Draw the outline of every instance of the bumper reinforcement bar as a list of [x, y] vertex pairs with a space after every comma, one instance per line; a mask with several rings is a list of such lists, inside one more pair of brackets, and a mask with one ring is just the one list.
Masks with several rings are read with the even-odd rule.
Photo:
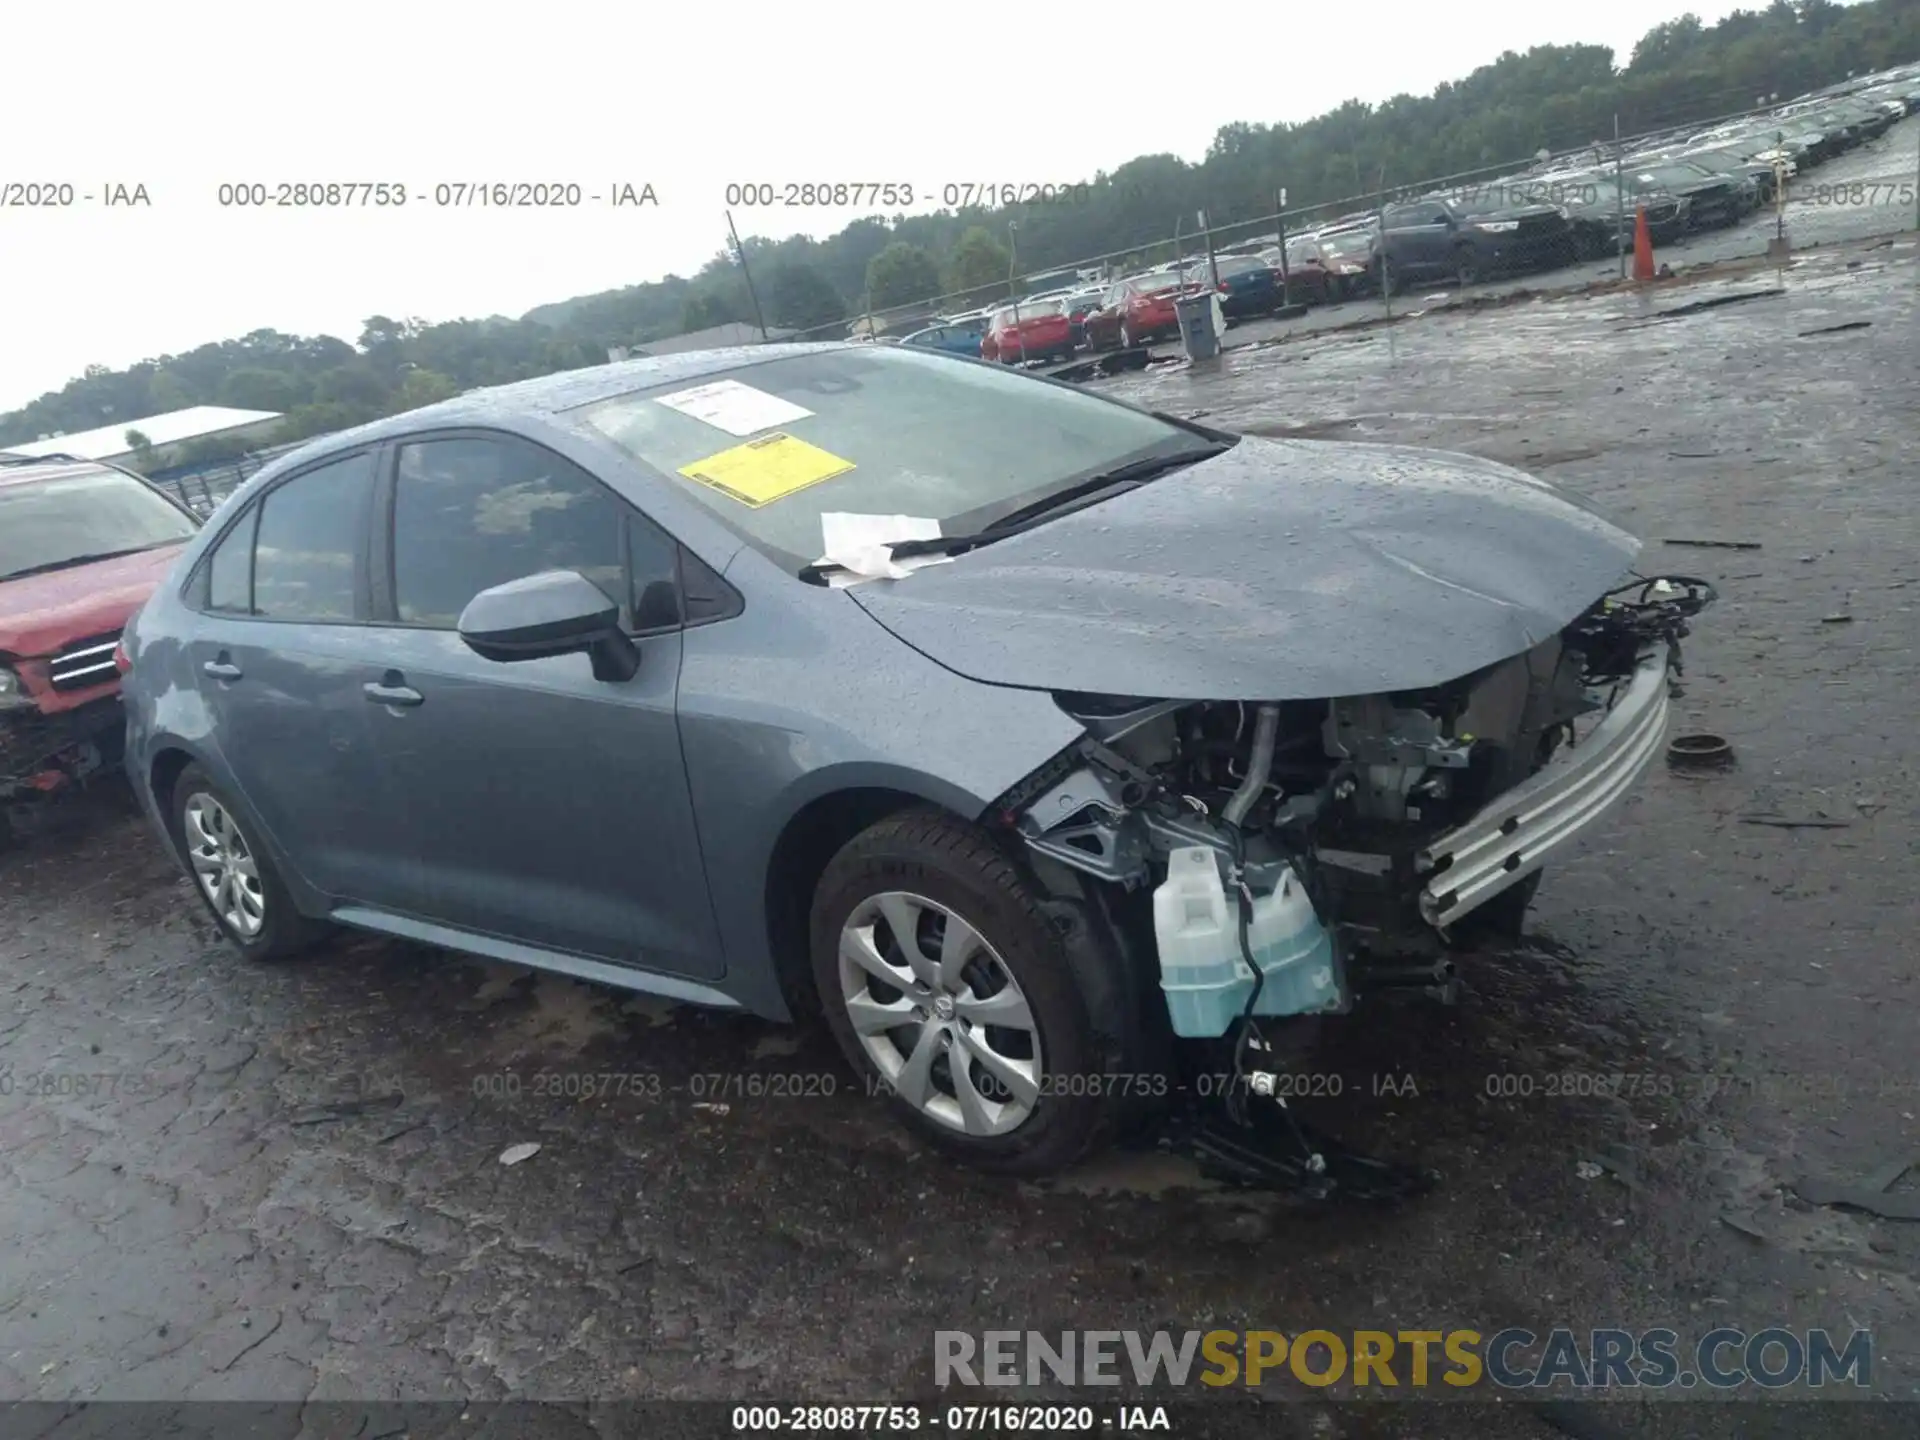
[[1542, 867], [1549, 857], [1597, 822], [1634, 784], [1662, 748], [1670, 713], [1667, 653], [1664, 648], [1642, 657], [1630, 683], [1603, 720], [1575, 746], [1417, 855], [1417, 863], [1427, 879], [1418, 901], [1425, 920], [1437, 927], [1449, 926]]

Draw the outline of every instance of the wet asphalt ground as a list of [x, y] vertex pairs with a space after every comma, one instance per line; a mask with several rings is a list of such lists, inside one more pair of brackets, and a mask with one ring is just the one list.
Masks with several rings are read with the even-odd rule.
[[[1704, 779], [1655, 770], [1580, 856], [1551, 873], [1520, 946], [1466, 957], [1460, 1005], [1384, 999], [1329, 1027], [1309, 1058], [1310, 1118], [1353, 1142], [1439, 1170], [1441, 1188], [1405, 1210], [1315, 1209], [1207, 1189], [1182, 1159], [1120, 1152], [1057, 1184], [1021, 1185], [960, 1172], [910, 1142], [846, 1073], [823, 1035], [667, 1005], [382, 940], [345, 936], [296, 964], [250, 967], [225, 947], [143, 825], [103, 795], [53, 807], [0, 873], [0, 1399], [763, 1399], [931, 1403], [935, 1330], [1627, 1328], [1871, 1328], [1874, 1384], [1861, 1404], [1708, 1403], [1689, 1390], [1571, 1420], [1510, 1395], [1496, 1405], [1351, 1405], [1275, 1374], [1259, 1396], [1204, 1397], [1276, 1436], [1916, 1434], [1920, 1382], [1920, 1231], [1795, 1198], [1797, 1177], [1859, 1178], [1920, 1155], [1920, 1056], [1914, 1017], [1920, 815], [1911, 745], [1920, 563], [1914, 499], [1920, 254], [1911, 238], [1632, 293], [1506, 299], [1154, 369], [1111, 384], [1115, 393], [1248, 432], [1433, 445], [1511, 462], [1587, 491], [1648, 539], [1645, 568], [1710, 577], [1724, 596], [1696, 627], [1678, 726], [1729, 737], [1738, 768]], [[1662, 317], [1693, 301], [1777, 289], [1785, 292]], [[1752, 550], [1686, 548], [1665, 538], [1739, 542]], [[542, 1148], [513, 1167], [498, 1158], [523, 1141]]]

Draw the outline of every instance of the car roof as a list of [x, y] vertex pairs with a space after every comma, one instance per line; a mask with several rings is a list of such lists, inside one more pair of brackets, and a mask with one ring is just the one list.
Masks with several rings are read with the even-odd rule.
[[642, 357], [473, 390], [451, 399], [328, 434], [277, 460], [270, 468], [277, 475], [324, 451], [328, 453], [423, 429], [496, 424], [507, 418], [552, 415], [633, 392], [675, 382], [691, 385], [711, 376], [752, 364], [804, 354], [861, 348], [853, 341], [761, 344]]
[[127, 473], [114, 466], [70, 455], [20, 456], [0, 450], [0, 488], [80, 475], [107, 473]]

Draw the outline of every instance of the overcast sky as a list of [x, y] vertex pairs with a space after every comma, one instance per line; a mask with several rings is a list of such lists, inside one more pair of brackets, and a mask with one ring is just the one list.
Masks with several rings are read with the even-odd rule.
[[[0, 209], [0, 412], [61, 386], [91, 362], [116, 367], [264, 327], [353, 338], [371, 313], [443, 319], [494, 314], [697, 269], [725, 240], [724, 188], [729, 181], [900, 182], [934, 193], [947, 182], [1068, 182], [1152, 151], [1198, 159], [1222, 123], [1302, 121], [1354, 97], [1373, 102], [1461, 77], [1506, 49], [1575, 42], [1610, 44], [1621, 64], [1645, 30], [1690, 8], [1712, 23], [1737, 5], [1638, 0], [1583, 6], [1500, 0], [1451, 7], [1386, 0], [1360, 9], [1222, 0], [1195, 9], [1138, 7], [1153, 43], [1131, 48], [1125, 23], [1079, 7], [983, 0], [957, 8], [853, 0], [660, 6], [560, 0], [524, 5], [347, 0], [285, 8], [211, 0], [121, 4], [9, 6], [6, 78], [0, 82], [0, 182], [64, 182], [98, 197], [113, 183], [146, 186], [150, 208]], [[431, 206], [435, 185], [493, 180], [577, 182], [585, 195], [652, 183], [659, 206], [507, 212]], [[220, 184], [251, 181], [389, 182], [411, 192], [405, 208], [262, 212], [221, 208]], [[735, 212], [744, 233], [830, 235], [848, 212]], [[1089, 119], [1080, 103], [1111, 54], [1116, 94]], [[1057, 105], [1040, 80], [1047, 55], [1062, 63]], [[1188, 30], [1198, 50], [1178, 55], [1168, 41]], [[1158, 65], [1169, 84], [1145, 84]]]

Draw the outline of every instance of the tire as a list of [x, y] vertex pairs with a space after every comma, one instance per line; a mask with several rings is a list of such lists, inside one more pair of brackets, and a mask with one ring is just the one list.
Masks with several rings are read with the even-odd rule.
[[[810, 926], [812, 968], [823, 1014], [848, 1061], [912, 1130], [946, 1154], [984, 1171], [1025, 1176], [1050, 1175], [1106, 1143], [1122, 1110], [1108, 1077], [1126, 1068], [1113, 1037], [1123, 1034], [1117, 989], [1081, 983], [1056, 925], [1041, 908], [1039, 893], [1012, 861], [977, 828], [943, 812], [917, 808], [882, 820], [851, 840], [828, 865], [813, 899]], [[977, 942], [958, 955], [965, 971], [943, 982], [933, 971], [956, 918]], [[919, 979], [894, 932], [895, 923], [913, 929]], [[1008, 1025], [981, 1021], [990, 1006]]]
[[[172, 788], [168, 816], [175, 842], [194, 889], [223, 935], [249, 959], [263, 961], [286, 959], [307, 949], [327, 932], [328, 927], [299, 913], [270, 855], [251, 834], [224, 791], [196, 764], [183, 769]], [[217, 904], [208, 886], [216, 883], [208, 867], [218, 865], [229, 871], [234, 887], [223, 892], [231, 898]], [[244, 916], [250, 923], [242, 924], [234, 915]]]
[[1455, 283], [1461, 288], [1466, 288], [1478, 283], [1481, 278], [1477, 257], [1471, 246], [1464, 245], [1455, 247], [1454, 256], [1454, 273]]

